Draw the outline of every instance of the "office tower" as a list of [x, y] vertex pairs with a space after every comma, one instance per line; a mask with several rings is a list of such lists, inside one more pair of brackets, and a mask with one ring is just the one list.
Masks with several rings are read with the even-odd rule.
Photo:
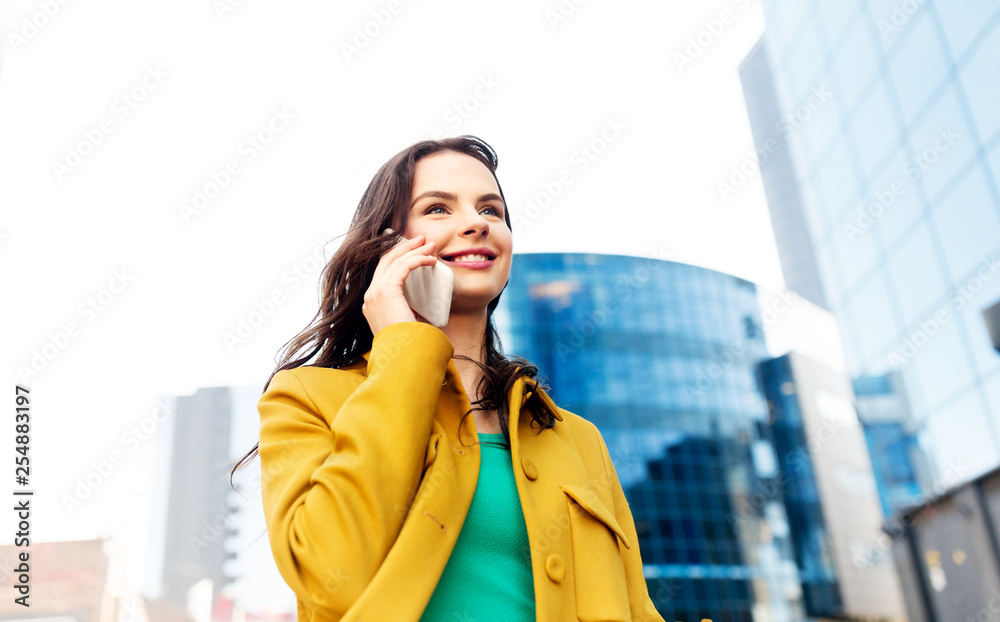
[[264, 520], [260, 487], [260, 461], [257, 457], [238, 472], [230, 485], [229, 469], [258, 442], [259, 418], [256, 405], [261, 393], [260, 386], [200, 388], [192, 394], [169, 399], [175, 405], [166, 416], [157, 437], [150, 550], [145, 593], [194, 615], [232, 608], [232, 617], [266, 618], [295, 612], [294, 594], [278, 573], [272, 556]]
[[230, 453], [231, 399], [229, 387], [201, 388], [192, 395], [174, 398], [174, 407], [164, 418], [162, 432], [158, 434], [154, 470], [153, 508], [150, 549], [152, 596], [184, 610], [188, 609], [189, 601], [199, 590], [195, 586], [207, 578], [211, 580], [211, 602], [215, 601], [230, 578], [224, 571], [223, 564], [233, 557], [223, 545], [235, 532], [231, 517], [236, 508], [227, 500], [229, 483], [225, 476]]
[[779, 490], [766, 484], [774, 474], [775, 454], [766, 434], [769, 412], [756, 376], [756, 366], [767, 358], [756, 289], [747, 281], [715, 271], [674, 262], [626, 256], [586, 254], [519, 254], [512, 267], [511, 282], [519, 286], [505, 291], [495, 316], [506, 353], [524, 357], [538, 366], [557, 404], [597, 424], [605, 439], [635, 519], [649, 593], [665, 619], [757, 620], [794, 621], [804, 620], [800, 585]]
[[1000, 300], [1000, 89], [996, 88], [997, 59], [1000, 55], [1000, 7], [993, 3], [927, 1], [846, 1], [784, 2], [761, 0], [767, 21], [765, 34], [740, 67], [755, 144], [766, 154], [759, 166], [788, 287], [808, 293], [818, 273], [819, 290], [810, 297], [837, 317], [852, 378], [875, 377], [898, 371], [911, 415], [898, 428], [916, 439], [901, 444], [924, 448], [929, 467], [923, 495], [974, 477], [1000, 463], [1000, 359], [993, 350], [983, 311]]
[[778, 460], [778, 476], [803, 589], [806, 611], [809, 616], [898, 619], [904, 615], [904, 605], [899, 581], [888, 554], [878, 549], [884, 517], [872, 471], [864, 432], [853, 404], [854, 396], [849, 378], [795, 352], [761, 363], [761, 373], [773, 420], [770, 430]]

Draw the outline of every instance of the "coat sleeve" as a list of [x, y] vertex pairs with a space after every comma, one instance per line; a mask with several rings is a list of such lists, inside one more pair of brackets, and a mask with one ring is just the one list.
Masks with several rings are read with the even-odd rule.
[[277, 568], [305, 608], [338, 620], [368, 585], [398, 535], [421, 476], [423, 461], [442, 384], [454, 347], [441, 330], [427, 323], [404, 322], [388, 325], [374, 336], [367, 377], [347, 398], [331, 399], [350, 390], [337, 384], [337, 375], [324, 387], [303, 384], [301, 370], [283, 370], [275, 374], [258, 404], [260, 423], [261, 490], [268, 536]]
[[615, 517], [632, 546], [626, 549], [620, 542], [619, 547], [623, 558], [632, 620], [636, 622], [665, 622], [664, 618], [658, 613], [649, 595], [643, 571], [643, 566], [640, 555], [639, 542], [632, 514], [605, 442], [596, 426], [594, 428], [599, 440], [602, 456], [613, 496]]

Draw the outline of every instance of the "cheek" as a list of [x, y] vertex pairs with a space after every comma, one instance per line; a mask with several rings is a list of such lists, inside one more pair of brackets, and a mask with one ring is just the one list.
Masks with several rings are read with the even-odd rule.
[[513, 243], [512, 234], [509, 229], [502, 228], [495, 238], [497, 245], [502, 248], [509, 251], [513, 248]]
[[422, 232], [415, 228], [412, 223], [408, 223], [407, 227], [405, 229], [401, 234], [404, 238], [411, 239], [416, 235]]
[[436, 239], [433, 228], [417, 224], [409, 223], [402, 234], [406, 239], [412, 239], [418, 235], [424, 235], [426, 241], [435, 241], [440, 248], [439, 240]]

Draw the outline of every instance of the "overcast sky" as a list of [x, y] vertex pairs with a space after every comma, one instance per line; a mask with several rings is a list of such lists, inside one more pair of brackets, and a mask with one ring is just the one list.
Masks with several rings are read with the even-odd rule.
[[[131, 577], [143, 573], [153, 442], [128, 432], [153, 413], [159, 395], [185, 394], [204, 386], [261, 386], [273, 368], [274, 354], [314, 315], [320, 263], [336, 246], [323, 244], [344, 233], [362, 192], [380, 165], [399, 150], [427, 137], [477, 134], [499, 151], [499, 174], [513, 219], [515, 252], [591, 252], [663, 257], [722, 270], [777, 289], [782, 283], [759, 175], [723, 200], [716, 184], [747, 159], [753, 145], [736, 67], [764, 30], [758, 2], [679, 3], [590, 1], [479, 3], [428, 0], [361, 3], [215, 1], [50, 3], [18, 0], [4, 2], [0, 113], [0, 324], [10, 406], [17, 381], [32, 389], [31, 488], [36, 490], [32, 528], [35, 542], [115, 535], [123, 541]], [[117, 450], [123, 463], [71, 513], [66, 502], [85, 477]], [[265, 323], [238, 345], [224, 340], [275, 289], [282, 296]], [[13, 512], [0, 513], [2, 533], [13, 533]], [[5, 456], [13, 450], [12, 425], [3, 425]]]

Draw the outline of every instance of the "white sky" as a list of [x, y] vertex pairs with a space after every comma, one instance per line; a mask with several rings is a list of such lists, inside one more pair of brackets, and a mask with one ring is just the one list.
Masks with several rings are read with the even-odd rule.
[[[782, 282], [759, 176], [724, 203], [715, 186], [753, 147], [736, 66], [764, 30], [758, 2], [584, 2], [554, 28], [545, 16], [558, 2], [467, 3], [451, 1], [341, 3], [244, 1], [220, 18], [212, 0], [161, 2], [69, 2], [46, 20], [37, 1], [7, 0], [0, 12], [3, 39], [0, 92], [0, 343], [7, 374], [8, 412], [12, 412], [15, 382], [26, 381], [34, 395], [31, 439], [34, 541], [118, 536], [132, 577], [143, 574], [152, 442], [126, 443], [121, 436], [154, 411], [156, 396], [191, 392], [198, 386], [263, 385], [279, 347], [302, 328], [315, 313], [318, 266], [310, 261], [323, 242], [343, 233], [372, 174], [394, 153], [440, 129], [444, 135], [478, 134], [500, 154], [499, 178], [515, 218], [567, 168], [574, 180], [514, 236], [516, 252], [590, 252], [671, 257], [728, 272], [776, 289]], [[231, 352], [221, 338], [275, 288], [285, 296], [267, 322]], [[124, 460], [73, 516], [60, 499], [117, 449]], [[205, 210], [186, 220], [178, 208], [232, 159], [241, 170]], [[682, 72], [672, 58], [726, 9], [734, 18]], [[240, 144], [270, 123], [277, 108], [294, 116], [251, 161]], [[71, 323], [79, 327], [40, 372], [26, 379], [17, 372]], [[341, 49], [376, 12], [390, 15], [389, 22], [350, 60]], [[583, 171], [574, 152], [599, 137], [610, 119], [625, 127]], [[101, 138], [79, 165], [60, 175], [53, 170], [88, 135]], [[98, 313], [79, 306], [108, 288], [118, 270], [127, 282]], [[0, 433], [4, 456], [13, 453], [12, 414]], [[13, 534], [13, 512], [2, 512], [0, 533]], [[120, 97], [133, 92], [142, 99], [126, 114]], [[464, 120], [449, 111], [468, 102]], [[0, 491], [13, 488], [11, 472]]]

